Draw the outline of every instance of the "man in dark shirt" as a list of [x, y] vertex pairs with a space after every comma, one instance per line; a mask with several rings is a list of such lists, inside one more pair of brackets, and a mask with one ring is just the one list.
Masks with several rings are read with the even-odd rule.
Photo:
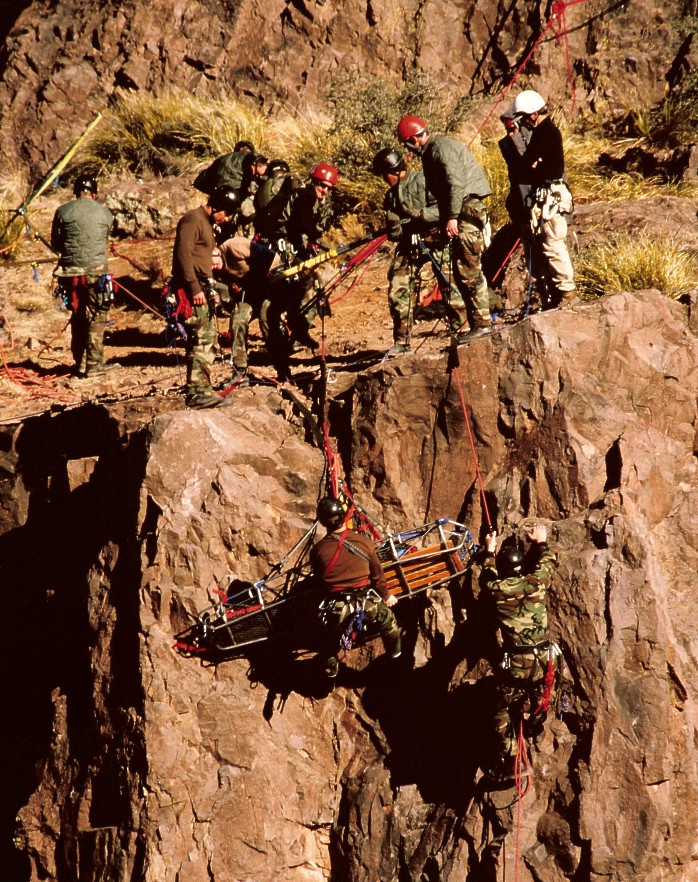
[[179, 295], [179, 307], [187, 333], [187, 378], [186, 407], [198, 409], [222, 406], [226, 400], [213, 392], [211, 381], [211, 369], [214, 359], [213, 349], [217, 334], [214, 315], [216, 299], [212, 285], [213, 252], [215, 244], [213, 225], [223, 223], [233, 216], [239, 205], [239, 198], [236, 190], [225, 186], [213, 191], [206, 205], [188, 212], [178, 222], [173, 252], [172, 287]]
[[117, 365], [104, 363], [104, 334], [110, 305], [113, 299], [112, 278], [108, 271], [107, 242], [114, 224], [114, 217], [108, 209], [97, 201], [97, 182], [90, 176], [80, 176], [74, 183], [75, 199], [59, 207], [54, 215], [51, 234], [51, 247], [61, 256], [54, 272], [60, 292], [71, 311], [71, 348], [77, 376], [91, 377], [103, 374]]
[[567, 186], [562, 134], [548, 114], [545, 98], [533, 90], [526, 90], [517, 95], [513, 104], [513, 115], [530, 134], [530, 140], [521, 158], [522, 180], [532, 188], [529, 200], [530, 212], [531, 246], [542, 268], [540, 282], [545, 308], [552, 308], [574, 300], [575, 287], [573, 270], [566, 242], [567, 222], [573, 211], [572, 196]]
[[363, 613], [364, 621], [375, 625], [382, 638], [386, 652], [395, 660], [401, 653], [400, 631], [390, 608], [398, 601], [388, 591], [384, 574], [371, 540], [363, 534], [350, 529], [347, 524], [347, 514], [339, 501], [327, 496], [318, 502], [317, 518], [327, 530], [327, 535], [314, 546], [311, 552], [310, 561], [315, 576], [326, 595], [321, 607], [323, 620], [328, 630], [325, 652], [325, 673], [330, 679], [337, 676], [339, 665], [337, 656], [342, 631], [351, 626], [352, 616]]

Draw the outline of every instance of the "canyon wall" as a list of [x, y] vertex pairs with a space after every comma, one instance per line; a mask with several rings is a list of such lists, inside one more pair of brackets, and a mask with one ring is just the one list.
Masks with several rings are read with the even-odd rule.
[[[278, 393], [261, 387], [239, 391], [233, 406], [210, 413], [181, 411], [172, 400], [143, 399], [51, 413], [3, 431], [0, 563], [11, 626], [3, 646], [11, 724], [4, 732], [0, 865], [5, 879], [268, 882], [494, 879], [503, 840], [508, 877], [519, 854], [518, 879], [548, 882], [595, 879], [692, 882], [696, 873], [696, 602], [692, 589], [698, 553], [696, 495], [698, 356], [695, 307], [642, 291], [536, 316], [460, 348], [458, 369], [448, 371], [448, 355], [412, 355], [362, 372], [331, 405], [332, 428], [347, 476], [358, 499], [383, 527], [402, 528], [436, 517], [457, 517], [480, 537], [490, 519], [503, 535], [522, 536], [533, 521], [547, 523], [560, 565], [548, 598], [552, 629], [564, 651], [566, 670], [543, 733], [530, 745], [531, 789], [517, 810], [514, 790], [487, 790], [480, 770], [488, 757], [497, 648], [479, 596], [477, 559], [460, 584], [398, 603], [397, 614], [405, 636], [404, 658], [392, 664], [375, 641], [350, 653], [333, 692], [323, 691], [313, 653], [270, 642], [215, 664], [176, 653], [171, 646], [228, 576], [257, 580], [305, 533], [322, 489], [323, 458]], [[469, 418], [466, 426], [457, 387], [460, 382]]]

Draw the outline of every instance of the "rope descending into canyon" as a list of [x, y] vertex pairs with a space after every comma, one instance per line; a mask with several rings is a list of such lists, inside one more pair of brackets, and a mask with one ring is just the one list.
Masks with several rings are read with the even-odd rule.
[[479, 486], [483, 509], [488, 528], [492, 528], [493, 524], [490, 515], [485, 492], [483, 480], [471, 425], [468, 413], [458, 370], [459, 364], [459, 360], [456, 342], [453, 341], [449, 350], [449, 362], [447, 370], [455, 379], [462, 411], [473, 458], [473, 462]]

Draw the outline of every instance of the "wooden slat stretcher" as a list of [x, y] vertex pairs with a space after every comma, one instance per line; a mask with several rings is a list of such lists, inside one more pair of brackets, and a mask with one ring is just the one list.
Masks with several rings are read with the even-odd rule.
[[414, 594], [427, 588], [439, 586], [459, 576], [465, 569], [464, 565], [449, 539], [444, 543], [404, 554], [399, 560], [386, 563], [383, 566], [389, 593], [398, 597]]

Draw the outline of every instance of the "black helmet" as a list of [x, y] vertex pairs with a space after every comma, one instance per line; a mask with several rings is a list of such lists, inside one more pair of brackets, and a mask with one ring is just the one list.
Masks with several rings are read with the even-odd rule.
[[405, 170], [405, 164], [403, 156], [397, 149], [389, 147], [381, 149], [374, 157], [372, 167], [373, 173], [380, 176], [390, 173], [395, 173]]
[[97, 196], [98, 189], [96, 179], [90, 175], [80, 175], [75, 181], [73, 187], [74, 194], [78, 196], [83, 192], [87, 191]]
[[237, 189], [229, 186], [222, 186], [214, 189], [209, 198], [208, 203], [215, 211], [225, 211], [228, 217], [233, 216], [237, 211], [240, 205], [240, 198]]
[[508, 545], [503, 545], [498, 553], [496, 561], [498, 574], [503, 578], [507, 578], [520, 574], [522, 570], [523, 560], [523, 554], [517, 545], [512, 544]]
[[319, 521], [326, 529], [333, 530], [341, 526], [344, 521], [347, 512], [339, 501], [331, 497], [323, 497], [318, 503], [316, 516]]
[[246, 140], [239, 140], [234, 146], [234, 152], [238, 152], [242, 151], [247, 152], [254, 153], [255, 151], [254, 145], [250, 141]]
[[273, 159], [268, 162], [266, 172], [268, 177], [273, 177], [278, 176], [281, 174], [290, 174], [290, 168], [287, 162], [282, 159]]

